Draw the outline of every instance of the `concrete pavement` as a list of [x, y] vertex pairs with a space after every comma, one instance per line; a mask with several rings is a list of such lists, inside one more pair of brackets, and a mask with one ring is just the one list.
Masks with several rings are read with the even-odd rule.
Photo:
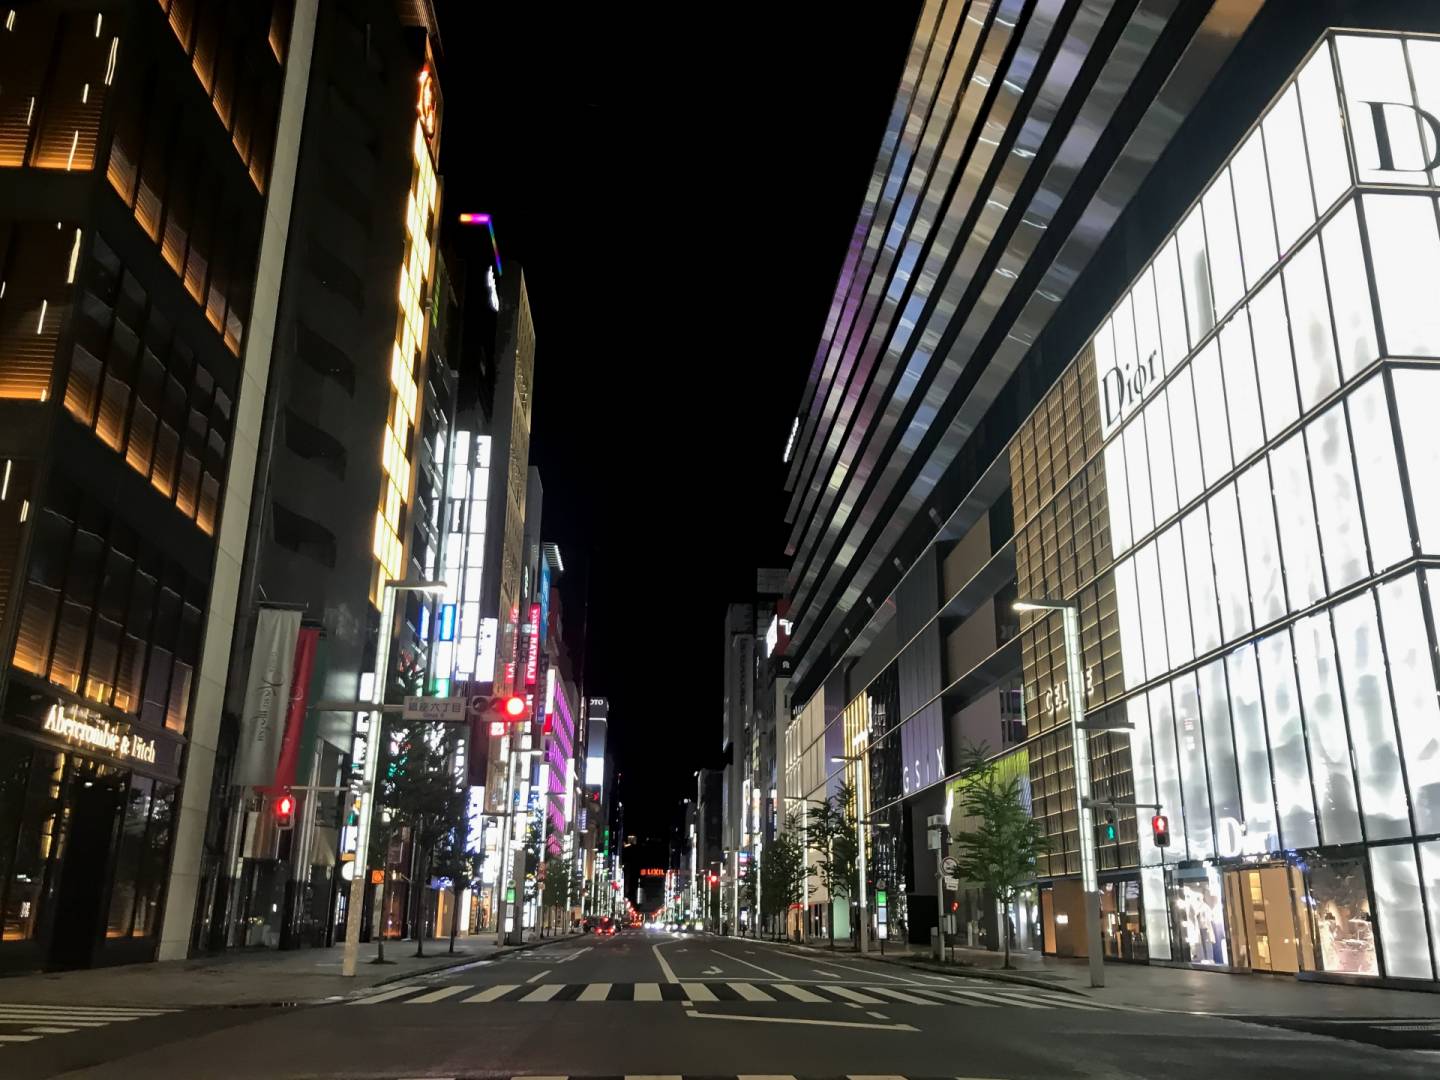
[[[122, 1020], [96, 1013], [93, 1026], [0, 1046], [0, 1074], [9, 1077], [152, 1078], [156, 1076], [358, 1078], [495, 1076], [622, 1076], [985, 1077], [997, 1080], [1060, 1080], [1068, 1077], [1183, 1080], [1389, 1077], [1406, 1080], [1434, 1077], [1436, 1058], [1410, 1049], [1383, 1049], [1365, 1042], [1369, 1028], [1332, 1039], [1287, 1028], [1154, 1009], [876, 962], [856, 956], [817, 956], [735, 939], [628, 932], [616, 938], [575, 938], [520, 953], [487, 957], [443, 972], [408, 977], [339, 1003], [287, 1009], [184, 1009]], [[20, 1011], [9, 1031], [65, 1027]], [[1419, 1045], [1415, 1032], [1390, 1032], [1400, 1045]]]

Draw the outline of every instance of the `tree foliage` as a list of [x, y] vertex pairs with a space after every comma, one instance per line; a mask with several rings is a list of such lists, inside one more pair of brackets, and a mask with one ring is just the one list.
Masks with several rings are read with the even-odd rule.
[[[1035, 859], [1049, 850], [1050, 843], [1039, 822], [1033, 819], [1021, 800], [1021, 777], [1002, 775], [995, 761], [985, 759], [985, 747], [973, 747], [966, 749], [967, 771], [958, 790], [960, 813], [974, 821], [974, 828], [960, 833], [953, 838], [959, 849], [959, 872], [962, 878], [990, 890], [1007, 915], [1019, 889], [1033, 879]], [[1004, 945], [1004, 966], [1009, 968], [1009, 926], [1000, 927]]]
[[809, 846], [815, 853], [814, 870], [829, 899], [829, 934], [832, 946], [834, 937], [834, 907], [836, 897], [848, 898], [858, 892], [858, 847], [856, 829], [854, 789], [846, 784], [824, 802], [810, 806], [805, 820]]
[[806, 865], [805, 848], [802, 838], [802, 820], [797, 814], [791, 814], [786, 817], [784, 829], [763, 851], [763, 857], [760, 863], [760, 914], [765, 919], [783, 918], [791, 906], [804, 901], [808, 892], [808, 880], [813, 870]]

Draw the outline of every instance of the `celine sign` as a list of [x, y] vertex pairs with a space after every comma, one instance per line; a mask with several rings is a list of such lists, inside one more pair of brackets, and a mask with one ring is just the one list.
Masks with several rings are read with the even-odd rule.
[[157, 761], [156, 741], [131, 732], [127, 725], [112, 723], [96, 713], [77, 705], [54, 704], [49, 708], [41, 729], [63, 739], [68, 743], [90, 750], [97, 750], [119, 759], [153, 764]]

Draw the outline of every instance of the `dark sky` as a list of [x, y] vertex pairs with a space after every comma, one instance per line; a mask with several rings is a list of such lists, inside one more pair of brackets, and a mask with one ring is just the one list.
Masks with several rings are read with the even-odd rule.
[[[681, 796], [694, 793], [693, 770], [720, 758], [724, 604], [752, 593], [757, 565], [783, 565], [783, 449], [864, 193], [920, 5], [916, 0], [872, 4], [864, 18], [818, 5], [763, 3], [655, 6], [653, 15], [611, 4], [562, 7], [439, 0], [445, 121], [442, 155], [447, 220], [463, 210], [493, 213], [502, 260], [524, 265], [537, 335], [532, 462], [540, 468], [545, 490], [543, 534], [560, 545], [567, 569], [563, 598], [568, 623], [587, 615], [586, 694], [608, 696], [627, 832], [664, 835]], [[480, 258], [481, 234], [446, 225], [461, 257]]]

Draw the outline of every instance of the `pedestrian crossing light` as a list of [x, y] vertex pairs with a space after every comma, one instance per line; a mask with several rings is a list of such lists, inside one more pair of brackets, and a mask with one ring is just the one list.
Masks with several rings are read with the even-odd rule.
[[1117, 831], [1115, 822], [1113, 816], [1108, 816], [1104, 826], [1104, 838], [1106, 842], [1114, 843], [1117, 838]]
[[1152, 825], [1153, 843], [1158, 848], [1165, 848], [1170, 846], [1170, 836], [1168, 818], [1161, 814], [1157, 814], [1152, 817]]
[[284, 792], [276, 800], [274, 805], [276, 828], [280, 830], [289, 830], [294, 826], [295, 797], [289, 792]]
[[880, 906], [885, 906], [887, 903], [887, 892], [884, 890], [878, 890], [876, 893], [876, 903]]

